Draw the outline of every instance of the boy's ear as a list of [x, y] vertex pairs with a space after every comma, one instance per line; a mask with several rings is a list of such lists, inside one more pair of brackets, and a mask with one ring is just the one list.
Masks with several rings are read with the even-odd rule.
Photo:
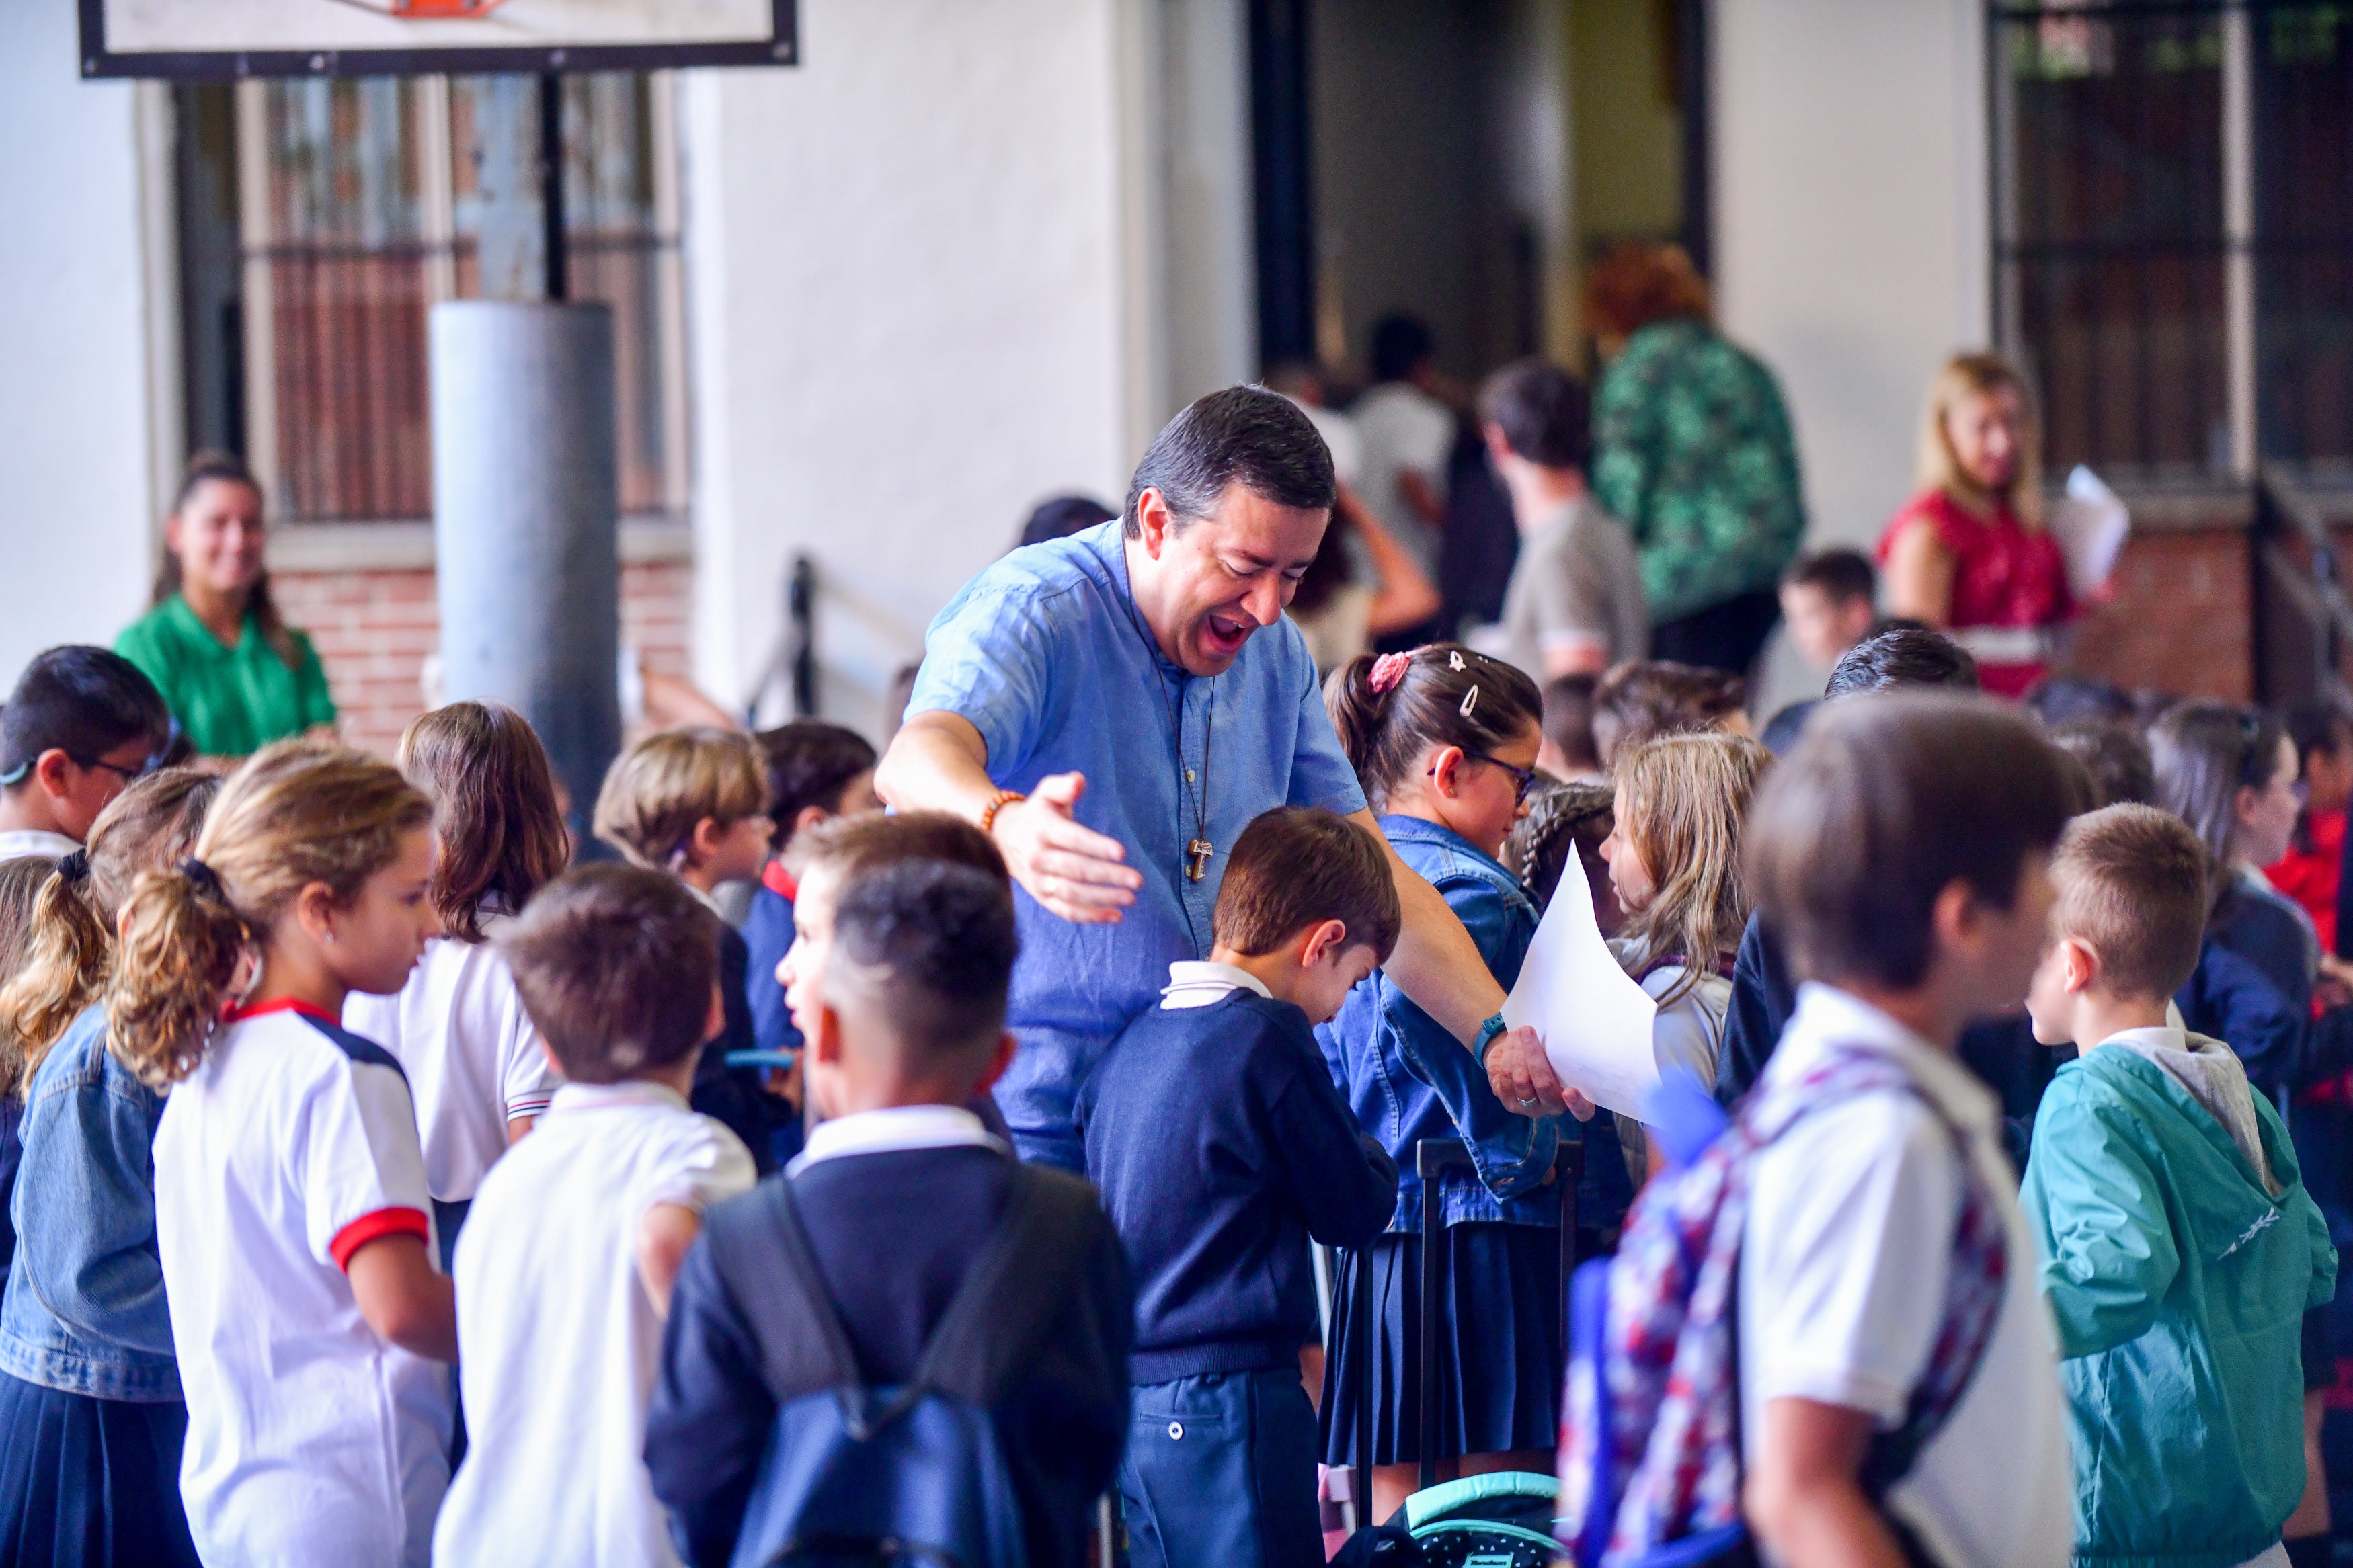
[[718, 1038], [725, 1030], [726, 1021], [723, 993], [720, 984], [714, 981], [703, 1026], [701, 1044], [708, 1045]]
[[2066, 991], [2072, 996], [2086, 992], [2099, 978], [2101, 966], [2096, 952], [2077, 937], [2063, 937], [2058, 939]]
[[1011, 1065], [1017, 1047], [1017, 1038], [1009, 1030], [1001, 1035], [989, 1062], [975, 1082], [971, 1097], [976, 1099], [988, 1092]]
[[838, 1066], [843, 1058], [843, 1038], [839, 1013], [831, 1004], [826, 1004], [820, 1007], [815, 1034], [805, 1041], [805, 1054], [820, 1066]]
[[35, 762], [31, 775], [44, 795], [53, 799], [60, 799], [69, 792], [66, 770], [70, 758], [63, 749], [50, 748], [40, 752]]
[[706, 860], [714, 853], [724, 836], [725, 829], [716, 817], [706, 816], [698, 820], [690, 836], [687, 847], [689, 858], [696, 862]]
[[1303, 969], [1314, 969], [1328, 962], [1335, 963], [1346, 946], [1347, 929], [1343, 921], [1335, 919], [1322, 921], [1308, 930], [1298, 953], [1298, 962]]
[[787, 826], [781, 841], [788, 842], [801, 833], [827, 820], [834, 814], [820, 805], [809, 805], [800, 808]]

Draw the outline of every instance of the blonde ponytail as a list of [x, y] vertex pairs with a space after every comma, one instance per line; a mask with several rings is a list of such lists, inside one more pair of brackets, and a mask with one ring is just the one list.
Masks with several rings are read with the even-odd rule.
[[87, 860], [79, 850], [44, 881], [31, 909], [29, 939], [21, 966], [0, 988], [0, 1037], [9, 1042], [7, 1082], [0, 1088], [14, 1091], [30, 1081], [51, 1047], [75, 1018], [99, 998], [106, 978], [109, 947], [105, 929], [86, 898]]

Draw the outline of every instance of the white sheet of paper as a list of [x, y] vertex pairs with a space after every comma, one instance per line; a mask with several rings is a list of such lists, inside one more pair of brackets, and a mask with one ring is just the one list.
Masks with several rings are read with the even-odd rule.
[[1578, 857], [1572, 852], [1502, 1013], [1508, 1027], [1534, 1025], [1560, 1081], [1608, 1110], [1638, 1117], [1644, 1094], [1660, 1081], [1652, 1035], [1657, 1005], [1620, 966], [1595, 921], [1589, 888]]
[[2129, 509], [2089, 468], [2078, 464], [2069, 475], [2064, 496], [2052, 511], [2051, 527], [2067, 559], [2071, 588], [2079, 598], [2089, 595], [2105, 584], [2112, 574], [2130, 531]]

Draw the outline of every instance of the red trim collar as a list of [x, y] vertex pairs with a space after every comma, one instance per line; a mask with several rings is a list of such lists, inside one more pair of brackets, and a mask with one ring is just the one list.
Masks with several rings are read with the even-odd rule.
[[791, 901], [797, 899], [797, 883], [780, 859], [771, 859], [763, 869], [761, 882], [765, 889]]
[[234, 1007], [227, 1013], [225, 1021], [232, 1023], [260, 1016], [283, 1012], [292, 1012], [341, 1026], [341, 1018], [310, 1002], [290, 996], [281, 996], [249, 1005]]

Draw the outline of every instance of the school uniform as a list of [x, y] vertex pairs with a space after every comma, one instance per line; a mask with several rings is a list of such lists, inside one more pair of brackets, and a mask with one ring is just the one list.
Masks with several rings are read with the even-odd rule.
[[471, 944], [448, 936], [431, 939], [402, 990], [388, 995], [351, 993], [342, 1013], [345, 1028], [379, 1045], [399, 1061], [411, 1089], [446, 1267], [469, 1205], [485, 1174], [508, 1151], [508, 1122], [542, 1114], [561, 1080], [524, 1006], [506, 960], [491, 939], [513, 917], [487, 910], [480, 920], [486, 940]]
[[[1362, 1252], [1344, 1253], [1334, 1284], [1335, 1300], [1350, 1300], [1360, 1258], [1373, 1270], [1376, 1464], [1416, 1458], [1420, 1421], [1418, 1355], [1421, 1341], [1419, 1229], [1424, 1203], [1441, 1205], [1443, 1250], [1438, 1261], [1440, 1320], [1429, 1326], [1440, 1363], [1439, 1457], [1552, 1447], [1565, 1363], [1560, 1334], [1559, 1193], [1546, 1182], [1560, 1140], [1585, 1136], [1570, 1118], [1518, 1115], [1494, 1094], [1481, 1061], [1404, 994], [1384, 973], [1352, 989], [1335, 1020], [1316, 1030], [1330, 1075], [1399, 1170], [1398, 1199], [1386, 1233]], [[1392, 814], [1378, 824], [1402, 860], [1444, 896], [1501, 986], [1513, 985], [1537, 926], [1537, 910], [1516, 877], [1443, 825]], [[1352, 1464], [1365, 1349], [1357, 1325], [1343, 1321], [1319, 1405], [1325, 1464]], [[1582, 1223], [1609, 1226], [1624, 1213], [1628, 1182], [1612, 1139], [1607, 1158], [1588, 1158], [1580, 1199]], [[1463, 1140], [1474, 1168], [1447, 1172], [1432, 1193], [1415, 1173], [1415, 1145], [1430, 1137]]]
[[799, 1133], [799, 1114], [788, 1102], [766, 1091], [761, 1068], [728, 1066], [728, 1053], [755, 1049], [756, 1040], [745, 989], [751, 961], [745, 937], [724, 920], [716, 900], [686, 884], [717, 922], [718, 966], [724, 1024], [719, 1036], [704, 1046], [690, 1096], [691, 1108], [724, 1124], [749, 1149], [760, 1175], [773, 1173], [793, 1151]]
[[541, 1122], [485, 1179], [457, 1253], [456, 1281], [463, 1356], [460, 1374], [470, 1443], [440, 1511], [433, 1552], [438, 1563], [670, 1564], [677, 1562], [643, 1459], [646, 1408], [658, 1364], [663, 1321], [639, 1278], [635, 1253], [641, 1221], [656, 1204], [695, 1210], [750, 1189], [755, 1176], [750, 1154], [725, 1127], [695, 1112], [668, 1086], [634, 1079], [608, 1085], [565, 1084]]
[[763, 1051], [798, 1051], [803, 1042], [786, 1007], [783, 984], [776, 979], [777, 968], [793, 942], [797, 882], [779, 860], [768, 862], [752, 894], [748, 910], [739, 930], [747, 949], [744, 990], [754, 1045]]
[[427, 1561], [434, 1517], [447, 1485], [451, 1398], [445, 1367], [382, 1339], [361, 1314], [344, 1269], [359, 1248], [388, 1236], [414, 1236], [437, 1258], [430, 1195], [407, 1081], [393, 1056], [309, 1005], [282, 998], [231, 1016], [192, 1075], [173, 1089], [154, 1144], [157, 1235], [178, 1367], [190, 1415], [180, 1481], [192, 1534], [204, 1560], [273, 1568], [333, 1563], [341, 1568], [417, 1568]]
[[1251, 1568], [1324, 1562], [1315, 1497], [1316, 1416], [1299, 1379], [1298, 1348], [1316, 1339], [1317, 1318], [1309, 1243], [1359, 1247], [1382, 1233], [1396, 1198], [1397, 1168], [1334, 1088], [1305, 1015], [1239, 967], [1179, 961], [1160, 1005], [1132, 1022], [1081, 1089], [1073, 1107], [1088, 1164], [1136, 1276], [1132, 1427], [1119, 1479], [1135, 1568], [1213, 1563]]
[[[925, 1343], [1005, 1213], [1014, 1169], [1008, 1145], [962, 1108], [925, 1105], [865, 1112], [819, 1123], [780, 1180], [787, 1182], [823, 1285], [849, 1339], [861, 1379], [869, 1387], [902, 1384], [912, 1373]], [[1082, 1288], [995, 1415], [1034, 1568], [1079, 1568], [1094, 1502], [1113, 1477], [1127, 1433], [1127, 1353], [1134, 1329], [1133, 1293], [1117, 1237], [1105, 1220], [1086, 1251]], [[725, 1564], [733, 1552], [777, 1419], [752, 1317], [723, 1282], [706, 1240], [689, 1251], [674, 1290], [647, 1429], [646, 1456], [655, 1494], [670, 1511], [689, 1563]], [[766, 1184], [731, 1204], [766, 1203]]]
[[82, 847], [80, 843], [64, 835], [48, 830], [28, 828], [0, 831], [0, 860], [35, 856], [57, 861]]

